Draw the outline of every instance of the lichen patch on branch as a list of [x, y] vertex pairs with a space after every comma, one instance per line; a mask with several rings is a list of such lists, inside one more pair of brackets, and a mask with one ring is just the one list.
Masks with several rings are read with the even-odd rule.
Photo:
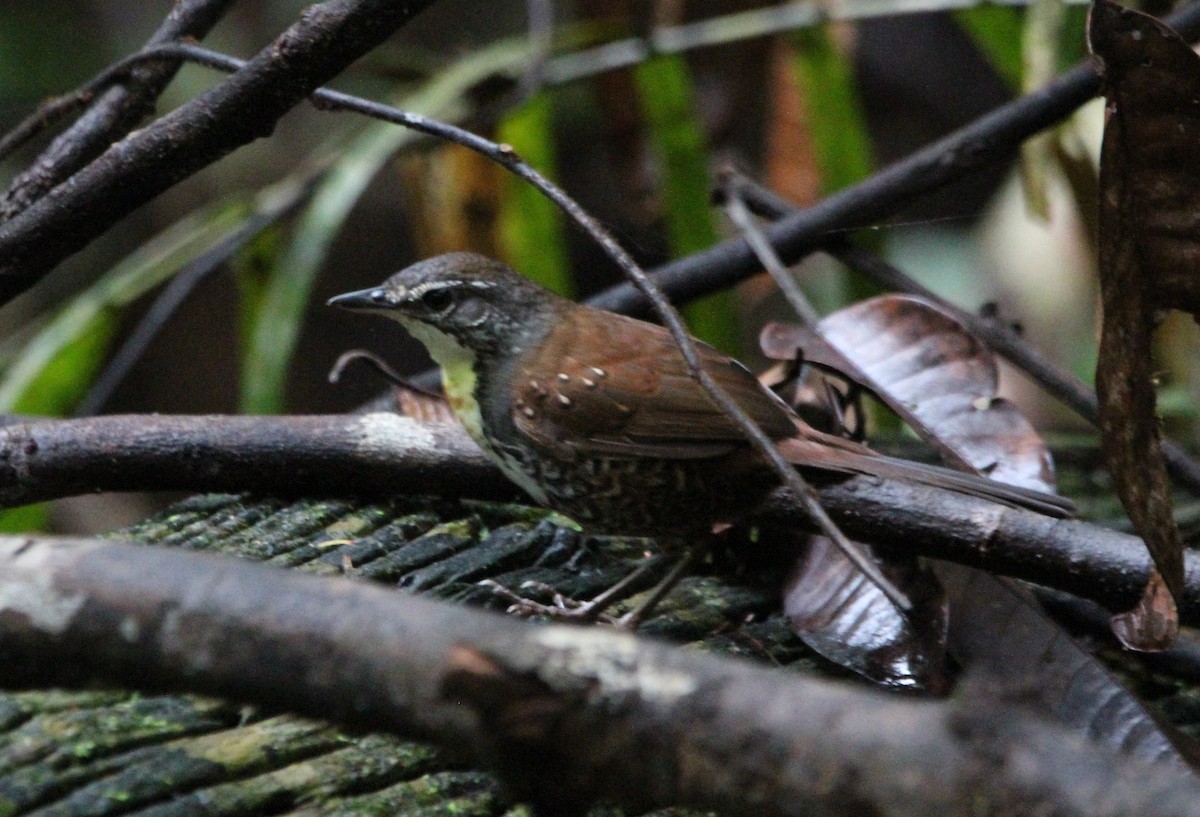
[[694, 676], [661, 665], [655, 666], [646, 662], [634, 638], [626, 634], [593, 629], [555, 627], [538, 633], [534, 638], [535, 642], [550, 651], [543, 662], [551, 675], [561, 673], [576, 677], [594, 677], [607, 695], [633, 693], [648, 701], [670, 706], [696, 691], [698, 684]]
[[0, 619], [9, 613], [14, 613], [27, 619], [32, 626], [49, 634], [56, 635], [66, 630], [86, 601], [85, 595], [64, 593], [55, 587], [51, 572], [45, 565], [53, 551], [45, 548], [30, 547], [33, 541], [24, 537], [0, 537], [0, 565], [5, 565], [3, 572], [28, 575], [31, 579], [27, 584], [13, 583], [0, 585]]

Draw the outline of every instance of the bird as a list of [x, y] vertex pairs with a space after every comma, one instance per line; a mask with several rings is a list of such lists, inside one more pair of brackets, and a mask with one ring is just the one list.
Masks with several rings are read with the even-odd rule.
[[[547, 291], [498, 260], [461, 251], [426, 259], [399, 271], [378, 286], [332, 297], [327, 304], [394, 319], [423, 344], [441, 369], [445, 396], [467, 432], [504, 474], [538, 502], [569, 517], [591, 532], [651, 537], [667, 552], [683, 550], [719, 525], [744, 520], [779, 484], [768, 462], [690, 373], [672, 336], [661, 326], [573, 302]], [[699, 340], [693, 340], [702, 367], [773, 441], [787, 460], [807, 475], [828, 479], [863, 475], [919, 483], [1063, 518], [1073, 514], [1073, 504], [1064, 498], [941, 467], [889, 457], [855, 441], [815, 429], [739, 362]]]

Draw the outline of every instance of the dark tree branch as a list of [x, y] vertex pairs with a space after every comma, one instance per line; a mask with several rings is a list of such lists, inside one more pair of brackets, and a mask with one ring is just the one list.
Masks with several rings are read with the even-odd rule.
[[1019, 707], [969, 689], [959, 702], [923, 702], [811, 679], [597, 629], [539, 627], [354, 582], [297, 575], [233, 559], [90, 540], [63, 542], [16, 537], [0, 540], [0, 682], [6, 685], [107, 683], [148, 690], [184, 689], [439, 742], [453, 755], [484, 761], [499, 771], [517, 795], [549, 813], [575, 815], [599, 799], [637, 811], [680, 804], [752, 815], [923, 814], [1200, 815], [1200, 784], [1172, 769], [1116, 757]]
[[307, 8], [300, 20], [248, 62], [243, 69], [200, 96], [116, 144], [72, 177], [71, 185], [60, 185], [0, 227], [0, 304], [21, 293], [62, 260], [77, 251], [133, 209], [241, 145], [271, 133], [278, 118], [405, 23], [433, 0], [329, 0]]
[[[877, 547], [943, 559], [1054, 588], [1094, 601], [1114, 611], [1127, 609], [1142, 593], [1151, 563], [1141, 538], [1080, 521], [1055, 519], [1032, 512], [998, 505], [957, 494], [907, 483], [858, 478], [821, 488], [821, 501], [848, 535]], [[1189, 551], [1185, 558], [1185, 592], [1179, 601], [1181, 621], [1190, 625], [1200, 624], [1200, 553]], [[794, 527], [804, 525], [803, 516], [778, 493], [762, 511], [763, 518], [781, 520]]]
[[[900, 271], [870, 253], [847, 242], [839, 242], [829, 248], [830, 253], [854, 270], [878, 284], [930, 299], [955, 315], [974, 333], [986, 341], [990, 347], [1028, 375], [1031, 379], [1090, 423], [1096, 425], [1099, 419], [1098, 403], [1095, 391], [1073, 374], [1049, 359], [1001, 321], [986, 319], [948, 303]], [[1200, 466], [1183, 447], [1170, 440], [1163, 439], [1163, 450], [1170, 473], [1193, 494], [1200, 496]]]
[[273, 495], [348, 494], [387, 496], [399, 493], [435, 493], [509, 499], [518, 493], [458, 425], [418, 423], [394, 414], [376, 414], [285, 417], [115, 415], [73, 420], [16, 423], [0, 428], [0, 505], [9, 506], [96, 491], [169, 490], [198, 491], [254, 491]]
[[[1041, 89], [1001, 107], [865, 179], [781, 220], [763, 231], [785, 264], [793, 264], [842, 232], [870, 225], [914, 200], [962, 178], [981, 167], [1010, 157], [1025, 139], [1063, 119], [1098, 92], [1100, 79], [1091, 63], [1080, 64]], [[738, 237], [659, 267], [653, 273], [655, 282], [677, 302], [686, 302], [730, 286], [762, 270], [746, 241]], [[589, 304], [625, 314], [644, 314], [647, 303], [629, 284], [617, 285], [590, 299]], [[1164, 19], [1189, 42], [1200, 36], [1200, 2], [1193, 2]]]
[[[136, 415], [20, 422], [0, 427], [0, 505], [10, 506], [86, 492], [124, 490], [178, 490], [253, 491], [275, 495], [322, 495], [391, 496], [402, 492], [511, 499], [515, 490], [457, 425], [418, 422], [391, 414], [296, 417], [176, 416]], [[863, 477], [821, 487], [819, 499], [844, 532], [871, 545], [950, 560], [1059, 589], [1120, 611], [1138, 596], [1148, 574], [1149, 559], [1140, 538], [1078, 521], [1060, 520], [937, 489], [899, 482], [883, 482]], [[813, 523], [782, 489], [760, 511], [761, 522], [808, 530]], [[1179, 604], [1183, 622], [1200, 625], [1200, 554], [1189, 553], [1186, 562], [1186, 591]]]
[[[824, 250], [879, 286], [925, 298], [951, 313], [994, 350], [1026, 374], [1049, 394], [1059, 400], [1093, 425], [1098, 424], [1099, 410], [1095, 391], [1073, 374], [1049, 359], [1011, 328], [996, 320], [989, 320], [950, 303], [897, 268], [843, 238], [838, 238], [823, 246]], [[731, 174], [726, 182], [758, 214], [774, 219], [782, 219], [800, 212], [798, 208], [773, 192], [742, 176]], [[1200, 465], [1180, 445], [1164, 439], [1163, 447], [1170, 473], [1194, 494], [1200, 495]]]
[[[13, 181], [0, 202], [0, 221], [6, 221], [100, 154], [112, 143], [125, 135], [153, 110], [156, 100], [177, 72], [180, 62], [164, 61], [141, 66], [131, 71], [122, 85], [110, 88], [97, 99], [91, 110], [55, 139], [36, 161]], [[231, 5], [232, 0], [178, 0], [146, 45], [151, 46], [187, 37], [203, 38]]]

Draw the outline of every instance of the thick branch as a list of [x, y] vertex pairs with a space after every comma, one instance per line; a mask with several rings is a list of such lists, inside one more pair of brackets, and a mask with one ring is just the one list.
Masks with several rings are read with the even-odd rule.
[[10, 506], [89, 492], [137, 490], [254, 491], [273, 495], [350, 494], [385, 496], [406, 493], [428, 493], [511, 499], [517, 492], [457, 425], [423, 424], [388, 413], [373, 414], [287, 417], [115, 415], [66, 421], [21, 422], [0, 428], [0, 505]]
[[69, 185], [60, 185], [0, 228], [0, 303], [6, 302], [36, 282], [45, 272], [92, 240], [133, 209], [241, 145], [271, 133], [278, 118], [401, 26], [433, 0], [329, 0], [307, 8], [300, 20], [231, 77], [147, 127], [128, 136], [74, 176]]
[[[0, 428], [0, 505], [14, 505], [85, 492], [124, 490], [181, 490], [254, 491], [277, 495], [389, 495], [420, 492], [479, 497], [512, 497], [514, 490], [457, 425], [418, 422], [386, 413], [381, 414], [261, 418], [226, 416], [119, 416], [17, 423]], [[1136, 598], [1148, 575], [1149, 560], [1139, 538], [1082, 522], [1055, 519], [950, 492], [899, 482], [884, 482], [863, 477], [824, 486], [819, 499], [845, 532], [861, 541], [967, 564], [1063, 590], [1120, 611]], [[1200, 554], [1188, 554], [1186, 592], [1179, 605], [1183, 622], [1200, 625]], [[779, 490], [761, 511], [764, 522], [808, 528], [808, 519], [787, 494]]]
[[[0, 221], [8, 220], [74, 172], [96, 157], [112, 143], [125, 135], [153, 110], [156, 100], [175, 75], [180, 65], [179, 61], [164, 61], [136, 67], [122, 84], [109, 89], [99, 97], [88, 112], [54, 140], [30, 167], [14, 180], [0, 202]], [[146, 46], [152, 46], [188, 37], [203, 38], [229, 7], [233, 0], [178, 0]]]
[[[908, 483], [858, 478], [822, 488], [821, 501], [848, 535], [885, 549], [892, 548], [964, 564], [1058, 589], [1099, 603], [1112, 610], [1127, 609], [1139, 596], [1149, 573], [1150, 559], [1140, 538], [1080, 521], [1058, 519], [949, 492]], [[1185, 557], [1186, 582], [1184, 595], [1179, 601], [1181, 621], [1191, 625], [1200, 624], [1200, 554], [1190, 550]], [[794, 526], [804, 524], [803, 516], [785, 496], [776, 493], [763, 514]]]
[[1174, 770], [1119, 759], [1002, 701], [923, 702], [888, 696], [635, 639], [609, 630], [532, 626], [355, 582], [299, 576], [236, 560], [95, 541], [58, 542], [25, 538], [0, 539], [0, 684], [80, 684], [98, 680], [148, 690], [185, 689], [438, 741], [460, 756], [480, 758], [499, 770], [520, 796], [555, 814], [575, 814], [599, 798], [638, 810], [681, 804], [753, 815], [844, 814], [921, 814], [1200, 815], [1200, 785]]

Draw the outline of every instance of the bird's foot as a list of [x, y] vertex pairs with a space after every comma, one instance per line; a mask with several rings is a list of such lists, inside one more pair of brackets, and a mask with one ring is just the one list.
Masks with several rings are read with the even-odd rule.
[[529, 581], [522, 583], [519, 589], [549, 596], [551, 600], [549, 604], [536, 601], [520, 594], [492, 580], [483, 580], [480, 585], [490, 588], [493, 594], [509, 602], [506, 613], [525, 618], [540, 616], [561, 622], [619, 624], [619, 620], [605, 612], [612, 602], [603, 600], [604, 593], [591, 601], [582, 601], [566, 596], [551, 586], [541, 582]]
[[485, 580], [479, 583], [490, 588], [492, 592], [509, 602], [506, 612], [523, 617], [542, 616], [558, 621], [581, 623], [601, 623], [631, 632], [635, 631], [674, 586], [694, 559], [694, 553], [690, 551], [676, 561], [667, 574], [651, 591], [647, 598], [620, 618], [607, 614], [609, 608], [631, 595], [646, 574], [657, 569], [664, 561], [674, 558], [666, 555], [649, 558], [615, 584], [589, 601], [581, 601], [566, 596], [553, 587], [542, 582], [530, 581], [524, 582], [519, 589], [532, 591], [551, 597], [551, 604], [538, 602], [521, 595], [491, 580]]

